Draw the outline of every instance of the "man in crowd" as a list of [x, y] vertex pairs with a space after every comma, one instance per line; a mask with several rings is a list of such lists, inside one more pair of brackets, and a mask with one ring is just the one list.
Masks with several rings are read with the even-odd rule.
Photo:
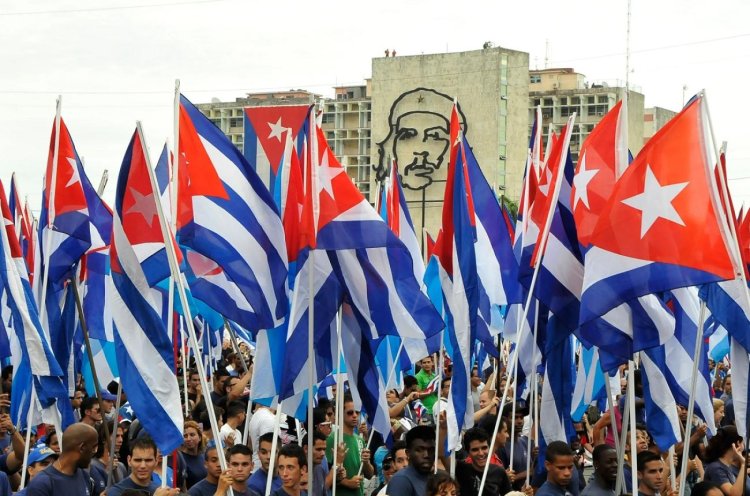
[[[45, 445], [41, 445], [31, 450], [28, 456], [28, 475], [27, 482], [32, 481], [36, 475], [44, 470], [56, 460], [59, 456], [53, 450]], [[0, 472], [4, 477], [0, 476], [0, 495], [8, 495], [12, 494], [10, 490], [10, 485], [4, 472]], [[27, 495], [28, 487], [15, 493], [15, 496], [23, 496]]]
[[580, 496], [615, 496], [615, 490], [618, 468], [617, 451], [612, 447], [605, 444], [600, 444], [594, 448], [592, 455], [594, 470], [594, 476], [582, 492]]
[[[479, 490], [484, 471], [490, 459], [489, 452], [489, 436], [485, 430], [479, 427], [475, 427], [467, 430], [464, 434], [463, 443], [464, 447], [472, 462], [458, 461], [456, 467], [456, 477], [462, 496], [479, 496]], [[482, 494], [487, 496], [494, 495], [504, 495], [511, 490], [510, 482], [504, 469], [496, 465], [490, 464]]]
[[64, 494], [94, 496], [94, 484], [86, 469], [89, 465], [98, 445], [98, 436], [96, 430], [89, 425], [79, 422], [68, 427], [63, 433], [62, 448], [59, 458], [44, 470], [36, 474], [28, 486], [26, 496], [51, 496]]
[[[232, 490], [235, 496], [248, 496], [253, 494], [253, 489], [249, 487], [248, 480], [251, 476], [252, 462], [252, 452], [248, 447], [242, 444], [236, 444], [227, 451], [227, 460], [228, 470], [226, 475], [228, 475]], [[222, 493], [217, 490], [216, 494], [226, 495], [227, 492]], [[260, 492], [257, 494], [265, 494], [265, 488]]]
[[248, 437], [250, 441], [250, 446], [253, 452], [253, 472], [258, 471], [261, 465], [259, 457], [260, 450], [259, 441], [260, 437], [268, 433], [272, 433], [276, 424], [275, 412], [269, 408], [264, 406], [258, 405], [250, 420], [248, 427]]
[[[107, 496], [121, 496], [126, 490], [133, 489], [137, 490], [144, 494], [154, 495], [159, 488], [159, 484], [153, 481], [153, 474], [157, 464], [157, 447], [151, 438], [145, 435], [143, 435], [133, 440], [130, 446], [130, 454], [128, 457], [128, 464], [131, 470], [130, 476], [107, 490]], [[172, 496], [179, 494], [179, 489], [163, 488], [168, 490], [168, 492], [161, 491], [160, 493], [168, 494]]]
[[408, 457], [408, 466], [398, 471], [391, 479], [388, 485], [388, 496], [425, 496], [427, 480], [432, 472], [435, 458], [435, 426], [423, 425], [411, 429], [406, 435], [406, 453]]
[[639, 486], [638, 487], [638, 494], [644, 496], [656, 496], [662, 493], [665, 481], [664, 474], [664, 463], [658, 455], [649, 451], [645, 451], [637, 455], [637, 466]]
[[[424, 391], [436, 376], [433, 359], [429, 356], [424, 358], [420, 362], [420, 371], [415, 375], [418, 385], [419, 391]], [[437, 391], [422, 396], [421, 400], [425, 407], [431, 412], [434, 404], [438, 398]]]
[[565, 496], [572, 493], [569, 488], [574, 479], [574, 453], [567, 443], [560, 441], [553, 441], [547, 447], [544, 465], [547, 472], [547, 479], [536, 492], [534, 496]]
[[205, 454], [205, 467], [207, 471], [206, 477], [189, 489], [189, 496], [212, 496], [216, 493], [219, 480], [222, 474], [217, 448], [215, 444], [207, 447]]
[[93, 427], [102, 421], [102, 414], [99, 403], [96, 397], [87, 397], [82, 400], [80, 408], [81, 422]]
[[289, 444], [282, 447], [278, 456], [278, 469], [279, 475], [282, 481], [282, 487], [273, 493], [273, 496], [300, 496], [301, 492], [300, 484], [303, 476], [307, 473], [307, 464], [305, 455], [303, 449], [299, 446], [295, 444]]
[[[344, 496], [364, 496], [363, 480], [371, 478], [374, 474], [374, 468], [370, 461], [370, 451], [365, 446], [365, 441], [359, 434], [355, 434], [354, 429], [359, 425], [359, 412], [355, 410], [352, 397], [348, 393], [344, 396], [343, 407], [343, 417], [342, 434], [339, 438], [339, 442], [343, 442], [347, 448], [342, 464], [346, 472], [346, 476], [337, 487], [337, 494]], [[332, 433], [327, 440], [326, 454], [329, 464], [333, 467], [333, 449], [336, 433]], [[363, 467], [360, 474], [360, 465]]]
[[[273, 436], [273, 432], [269, 432], [260, 436], [258, 444], [259, 467], [253, 472], [248, 481], [248, 487], [255, 492], [259, 494], [266, 494], [266, 487], [271, 458], [272, 454]], [[271, 490], [275, 491], [281, 487], [281, 481], [277, 474], [276, 466], [272, 478]], [[277, 453], [281, 443], [280, 438], [277, 442]]]
[[240, 401], [233, 401], [227, 405], [226, 416], [226, 421], [220, 431], [221, 439], [225, 446], [232, 446], [242, 442], [242, 435], [238, 428], [239, 426], [244, 425], [246, 414], [246, 406]]

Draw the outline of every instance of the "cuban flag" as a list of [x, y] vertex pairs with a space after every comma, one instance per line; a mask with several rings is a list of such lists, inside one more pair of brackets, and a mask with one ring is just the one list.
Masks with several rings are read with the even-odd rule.
[[470, 366], [477, 335], [479, 304], [479, 280], [475, 248], [476, 236], [476, 219], [466, 161], [466, 146], [460, 128], [455, 104], [451, 119], [451, 157], [447, 178], [442, 218], [442, 231], [439, 244], [436, 248], [436, 255], [440, 263], [440, 276], [447, 327], [447, 338], [453, 351], [451, 355], [454, 373], [452, 379], [447, 411], [448, 427], [448, 450], [455, 450], [459, 446], [461, 429], [473, 426], [473, 404], [470, 385]]
[[729, 353], [730, 349], [730, 339], [727, 331], [712, 315], [706, 319], [705, 332], [706, 336], [708, 336], [708, 357], [717, 363], [722, 361]]
[[65, 427], [74, 422], [67, 391], [63, 383], [64, 374], [52, 351], [39, 319], [37, 308], [33, 298], [23, 255], [15, 230], [14, 225], [3, 186], [0, 183], [0, 204], [5, 228], [0, 230], [0, 242], [2, 242], [2, 256], [0, 256], [0, 288], [2, 292], [3, 310], [3, 322], [11, 331], [9, 343], [14, 361], [14, 384], [11, 401], [11, 415], [15, 425], [26, 425], [28, 409], [30, 405], [31, 386], [35, 389], [37, 400], [34, 409], [41, 407], [44, 421]]
[[[421, 283], [422, 289], [429, 297], [429, 292], [425, 281], [427, 277], [422, 254], [408, 207], [404, 195], [396, 162], [392, 160], [392, 164], [389, 177], [381, 195], [382, 200], [380, 209], [376, 208], [391, 230], [405, 245], [409, 253], [415, 279]], [[441, 346], [437, 335], [435, 339], [415, 339], [405, 338], [403, 341], [406, 354], [412, 363], [438, 351]]]
[[[583, 144], [570, 195], [578, 238], [584, 252], [591, 246], [591, 235], [618, 179], [629, 165], [629, 154], [627, 148], [627, 101], [623, 99], [614, 106], [594, 129]], [[597, 346], [602, 351], [601, 362], [605, 370], [610, 370], [632, 358], [634, 352], [664, 344], [674, 334], [674, 317], [656, 295], [645, 295], [612, 309], [601, 317], [584, 323], [577, 332], [578, 337], [589, 346]]]
[[[561, 340], [558, 346], [548, 351], [546, 358], [543, 386], [541, 394], [540, 415], [540, 430], [539, 457], [545, 456], [547, 445], [554, 441], [562, 441], [568, 443], [575, 435], [571, 415], [573, 384], [575, 373], [572, 343], [573, 338], [570, 334], [567, 338]], [[554, 316], [550, 316], [548, 327], [553, 327], [557, 324]]]
[[[700, 306], [697, 287], [677, 288], [669, 294], [667, 302], [673, 310], [675, 318], [675, 333], [663, 346], [646, 351], [662, 369], [677, 403], [687, 407], [693, 381], [695, 384], [695, 412], [706, 424], [709, 432], [713, 435], [716, 428], [714, 420], [712, 400], [712, 389], [707, 360], [708, 352], [702, 329], [698, 329]], [[699, 332], [701, 341], [697, 378], [692, 375], [693, 371], [696, 338]]]
[[636, 297], [675, 288], [733, 279], [739, 267], [738, 261], [733, 261], [728, 248], [726, 232], [727, 222], [719, 202], [707, 148], [710, 138], [705, 129], [705, 99], [697, 98], [652, 138], [620, 178], [602, 211], [591, 235], [591, 247], [586, 254], [586, 268], [584, 276], [580, 323], [585, 323]]
[[273, 328], [282, 322], [288, 309], [287, 290], [287, 258], [283, 227], [278, 211], [270, 194], [247, 161], [220, 130], [182, 95], [180, 101], [179, 166], [184, 161], [187, 174], [187, 188], [181, 188], [178, 193], [178, 206], [188, 205], [189, 213], [178, 208], [178, 220], [184, 215], [187, 222], [178, 224], [179, 243], [192, 251], [187, 257], [197, 279], [190, 288], [194, 296], [212, 306], [215, 310], [249, 330]]
[[378, 342], [370, 339], [361, 331], [366, 323], [366, 318], [348, 303], [343, 303], [342, 308], [342, 350], [346, 362], [346, 366], [350, 379], [350, 390], [356, 406], [366, 414], [368, 423], [372, 429], [381, 434], [387, 440], [391, 435], [389, 408], [386, 398], [386, 378], [382, 378], [375, 361]]
[[304, 248], [299, 252], [297, 274], [288, 322], [281, 400], [302, 392], [308, 387], [310, 356], [301, 360], [297, 350], [308, 349], [308, 319], [313, 318], [315, 375], [312, 383], [320, 383], [330, 372], [335, 362], [335, 330], [331, 332], [331, 325], [341, 304], [347, 302], [353, 310], [363, 339], [375, 341], [386, 335], [396, 335], [402, 338], [427, 339], [437, 334], [443, 327], [442, 320], [420, 288], [419, 282], [414, 278], [409, 251], [388, 227], [358, 190], [329, 148], [322, 130], [310, 122], [311, 131], [303, 148], [305, 201], [300, 218], [300, 242]]
[[162, 453], [170, 453], [182, 444], [183, 421], [178, 383], [174, 373], [173, 343], [162, 318], [162, 294], [154, 285], [171, 275], [165, 247], [165, 242], [157, 206], [158, 196], [148, 163], [147, 153], [138, 129], [134, 134], [126, 151], [120, 171], [116, 192], [115, 213], [111, 250], [111, 266], [113, 290], [112, 312], [116, 328], [115, 337], [117, 364], [130, 404]]
[[27, 204], [22, 204], [15, 173], [12, 173], [8, 202], [16, 233], [24, 258], [29, 276], [29, 280], [33, 282], [34, 256], [34, 227], [33, 223], [34, 219]]
[[[560, 138], [550, 152], [548, 168], [553, 168], [552, 187], [544, 203], [539, 204], [543, 221], [541, 234], [531, 264], [539, 265], [538, 276], [534, 289], [534, 296], [558, 319], [554, 328], [559, 335], [552, 333], [548, 328], [546, 346], [547, 350], [555, 346], [569, 335], [578, 327], [581, 287], [583, 279], [583, 257], [579, 245], [571, 205], [571, 189], [574, 178], [574, 166], [569, 151], [569, 144], [575, 116], [571, 116], [567, 124], [563, 129]], [[546, 240], [541, 237], [548, 223], [550, 227]]]
[[73, 278], [82, 258], [88, 251], [104, 248], [108, 243], [111, 230], [111, 212], [99, 197], [86, 175], [64, 120], [60, 117], [53, 126], [46, 173], [42, 208], [39, 222], [37, 266], [34, 271], [34, 290], [40, 310], [39, 316], [59, 365], [66, 371], [66, 383], [72, 396], [74, 383], [74, 366], [77, 354], [73, 339], [77, 326], [77, 318], [71, 289], [67, 287], [68, 280]]
[[681, 429], [675, 400], [665, 375], [665, 369], [666, 365], [653, 350], [646, 350], [640, 354], [646, 416], [649, 434], [653, 437], [655, 442], [661, 451], [666, 451], [672, 446], [681, 440]]
[[271, 193], [277, 205], [281, 205], [281, 193], [283, 186], [283, 168], [289, 164], [284, 161], [286, 141], [287, 137], [293, 141], [297, 139], [311, 109], [308, 105], [277, 105], [271, 106], [246, 107], [243, 112], [244, 134], [243, 150], [244, 156]]
[[588, 348], [581, 345], [578, 360], [578, 367], [573, 394], [571, 417], [574, 422], [580, 422], [584, 413], [591, 404], [600, 400], [606, 400], [606, 379], [599, 362], [599, 350], [596, 348]]

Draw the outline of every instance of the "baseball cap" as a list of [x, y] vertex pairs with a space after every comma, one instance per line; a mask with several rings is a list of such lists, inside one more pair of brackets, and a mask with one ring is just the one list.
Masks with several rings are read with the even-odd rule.
[[28, 465], [32, 465], [36, 463], [40, 462], [51, 456], [58, 457], [58, 454], [53, 451], [52, 449], [45, 445], [41, 445], [30, 451], [28, 458]]
[[116, 402], [116, 396], [108, 391], [106, 390], [101, 390], [100, 392], [102, 400], [106, 401], [115, 402]]

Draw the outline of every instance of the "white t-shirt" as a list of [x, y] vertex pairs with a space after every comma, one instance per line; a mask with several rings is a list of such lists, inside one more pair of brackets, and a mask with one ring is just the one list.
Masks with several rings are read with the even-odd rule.
[[225, 423], [220, 430], [220, 435], [222, 442], [226, 448], [228, 446], [226, 440], [230, 435], [234, 435], [234, 444], [241, 444], [242, 440], [242, 436], [239, 430], [234, 428], [227, 423]]
[[261, 466], [258, 454], [259, 449], [258, 444], [259, 437], [266, 433], [274, 431], [275, 423], [275, 415], [267, 407], [262, 407], [254, 412], [249, 423], [249, 437], [253, 454], [253, 473], [258, 470]]

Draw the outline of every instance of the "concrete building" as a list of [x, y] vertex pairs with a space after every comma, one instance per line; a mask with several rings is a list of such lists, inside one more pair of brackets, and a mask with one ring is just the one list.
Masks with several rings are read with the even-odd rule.
[[334, 99], [325, 101], [323, 105], [322, 127], [326, 133], [327, 139], [334, 153], [365, 197], [373, 201], [370, 194], [372, 183], [371, 179], [372, 163], [370, 158], [371, 144], [371, 80], [367, 79], [365, 85], [353, 86], [343, 86], [334, 88], [335, 95]]
[[223, 102], [215, 98], [209, 103], [197, 104], [196, 107], [224, 132], [239, 150], [243, 152], [244, 134], [243, 109], [247, 107], [293, 105], [308, 105], [318, 102], [322, 96], [303, 90], [290, 90], [274, 92], [248, 93], [245, 97], [237, 98], [232, 102]]
[[[529, 130], [533, 123], [536, 107], [541, 106], [545, 142], [551, 128], [556, 133], [567, 123], [568, 117], [575, 112], [577, 115], [571, 137], [570, 148], [573, 159], [577, 160], [581, 144], [601, 119], [621, 98], [625, 89], [616, 82], [612, 85], [606, 82], [588, 82], [583, 74], [577, 73], [571, 68], [555, 68], [529, 71], [529, 105], [528, 122]], [[644, 95], [631, 87], [629, 92], [628, 107], [629, 148], [634, 156], [643, 146], [644, 127]]]
[[422, 237], [423, 227], [434, 237], [440, 225], [446, 173], [449, 159], [449, 125], [453, 99], [457, 98], [462, 126], [487, 179], [499, 194], [503, 192], [511, 198], [519, 198], [528, 139], [528, 53], [496, 47], [467, 52], [374, 58], [372, 66], [372, 160], [378, 176], [382, 177], [390, 158], [397, 159], [406, 197], [418, 235]]
[[651, 107], [644, 109], [644, 125], [643, 129], [644, 131], [643, 140], [644, 144], [660, 129], [678, 113], [661, 107]]

